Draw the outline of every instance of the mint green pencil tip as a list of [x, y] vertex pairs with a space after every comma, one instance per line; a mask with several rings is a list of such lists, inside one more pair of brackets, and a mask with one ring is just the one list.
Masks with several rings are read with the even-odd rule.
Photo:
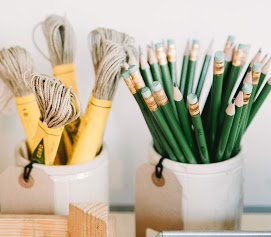
[[250, 45], [246, 44], [239, 44], [238, 47], [238, 49], [243, 50], [248, 52], [250, 48]]
[[158, 81], [154, 81], [151, 85], [151, 89], [156, 92], [157, 91], [158, 91], [162, 88], [160, 82]]
[[235, 36], [231, 35], [229, 35], [227, 39], [227, 41], [234, 42], [235, 40]]
[[219, 63], [224, 62], [224, 52], [220, 51], [216, 51], [215, 53], [214, 60]]
[[141, 93], [143, 97], [143, 98], [147, 98], [151, 96], [152, 93], [151, 92], [149, 88], [148, 87], [144, 87], [141, 91]]
[[195, 44], [199, 44], [199, 41], [197, 39], [193, 39], [192, 42], [193, 46]]
[[164, 46], [164, 43], [162, 42], [158, 42], [160, 43], [156, 43], [155, 46], [156, 49], [161, 48], [165, 47]]
[[167, 42], [168, 45], [174, 45], [175, 43], [176, 42], [172, 39], [168, 39]]
[[191, 93], [187, 96], [187, 100], [189, 104], [194, 104], [198, 102], [198, 99], [196, 94], [192, 93]]
[[133, 73], [139, 70], [139, 69], [136, 65], [132, 65], [134, 66], [129, 67], [129, 72], [132, 73]]
[[129, 78], [130, 77], [130, 73], [128, 69], [127, 71], [123, 72], [122, 75], [122, 76], [124, 80]]
[[247, 94], [253, 93], [252, 92], [253, 87], [252, 84], [248, 83], [245, 83], [242, 88], [242, 92], [246, 93]]
[[252, 71], [257, 72], [261, 72], [262, 64], [259, 62], [254, 62], [252, 67]]

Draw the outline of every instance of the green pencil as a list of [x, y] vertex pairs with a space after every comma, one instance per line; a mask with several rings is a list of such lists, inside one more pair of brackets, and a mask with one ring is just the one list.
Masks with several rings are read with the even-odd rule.
[[260, 88], [264, 81], [264, 78], [265, 80], [267, 74], [269, 74], [271, 66], [271, 57], [264, 66], [263, 64], [262, 70], [259, 81], [256, 91], [256, 95], [257, 94]]
[[213, 75], [213, 79], [211, 95], [211, 108], [210, 106], [211, 112], [210, 131], [209, 150], [211, 154], [213, 154], [218, 131], [219, 121], [219, 117], [221, 109], [222, 88], [223, 81], [224, 65], [224, 54], [222, 51], [218, 51], [215, 53], [214, 60]]
[[150, 87], [150, 86], [153, 81], [153, 79], [149, 64], [148, 64], [147, 60], [143, 54], [141, 54], [140, 57], [140, 64], [143, 80], [144, 78], [145, 84], [148, 86], [146, 87]]
[[194, 80], [195, 75], [196, 65], [198, 59], [199, 49], [199, 41], [197, 40], [193, 40], [192, 43], [192, 47], [190, 52], [188, 68], [186, 83], [185, 87], [184, 96], [185, 100], [188, 94], [192, 93]]
[[226, 147], [230, 134], [231, 130], [235, 115], [235, 105], [231, 103], [227, 108], [226, 111], [226, 115], [223, 124], [221, 133], [219, 139], [219, 141], [216, 154], [215, 157], [215, 161], [218, 162], [222, 161], [223, 159], [223, 157]]
[[193, 151], [195, 148], [192, 130], [189, 120], [189, 116], [188, 111], [186, 107], [184, 102], [182, 93], [180, 91], [177, 86], [174, 86], [174, 90], [173, 94], [179, 118], [179, 121], [183, 131]]
[[166, 54], [164, 47], [164, 44], [160, 42], [160, 43], [155, 44], [157, 58], [160, 66], [164, 88], [170, 104], [171, 104], [173, 110], [176, 117], [177, 119], [177, 112], [174, 101], [173, 96], [173, 83], [170, 74], [169, 70], [168, 65]]
[[142, 102], [141, 96], [142, 95], [138, 94], [135, 88], [134, 84], [130, 75], [129, 71], [124, 71], [126, 72], [122, 73], [122, 76], [127, 86], [131, 93], [134, 97], [138, 104], [140, 108], [147, 125], [151, 134], [153, 138], [154, 146], [155, 150], [160, 154], [165, 155], [170, 155], [167, 153], [165, 153], [165, 150], [163, 146], [163, 141], [162, 143], [161, 138], [154, 125], [152, 120], [151, 119], [148, 108], [145, 106], [144, 99]]
[[252, 84], [248, 83], [245, 83], [242, 88], [243, 96], [243, 108], [240, 122], [239, 127], [237, 134], [234, 148], [232, 152], [231, 156], [235, 156], [240, 150], [241, 139], [244, 133], [246, 126], [246, 121], [248, 105], [252, 91], [253, 87]]
[[190, 47], [190, 43], [188, 40], [183, 57], [181, 73], [179, 85], [179, 88], [182, 94], [184, 94], [186, 82], [187, 76], [188, 67], [189, 61]]
[[197, 162], [194, 155], [192, 150], [185, 136], [184, 135], [182, 130], [177, 119], [174, 115], [174, 113], [169, 102], [165, 92], [164, 91], [160, 83], [158, 82], [153, 82], [151, 87], [154, 92], [154, 95], [158, 104], [161, 108], [168, 122], [170, 128], [176, 139], [177, 140], [180, 147], [183, 152], [186, 159], [189, 163], [196, 164]]
[[252, 85], [253, 87], [249, 102], [247, 110], [247, 117], [245, 123], [245, 129], [247, 128], [249, 117], [254, 100], [256, 93], [259, 81], [259, 80], [261, 73], [261, 66], [262, 66], [260, 62], [254, 62], [252, 66]]
[[263, 103], [269, 94], [271, 90], [271, 77], [266, 83], [263, 88], [256, 100], [253, 104], [249, 117], [247, 126], [249, 126], [251, 122], [254, 118], [257, 113], [261, 107]]
[[223, 159], [221, 160], [226, 160], [230, 158], [235, 144], [236, 138], [238, 132], [238, 128], [241, 121], [241, 117], [243, 108], [243, 92], [241, 91], [240, 90], [234, 102], [236, 107], [235, 112], [234, 120], [231, 128], [230, 133], [227, 144], [226, 149], [223, 155]]
[[148, 63], [149, 61], [151, 71], [153, 78], [154, 81], [159, 81], [163, 87], [164, 87], [163, 83], [161, 70], [159, 65], [158, 62], [154, 49], [150, 46], [148, 44]]
[[168, 40], [167, 41], [167, 55], [168, 65], [171, 77], [173, 83], [177, 83], [177, 74], [176, 57], [176, 49], [174, 40], [170, 40], [172, 39]]
[[[224, 112], [226, 108], [230, 99], [231, 94], [240, 72], [242, 67], [246, 61], [247, 56], [248, 52], [250, 46], [248, 45], [243, 44], [239, 44], [238, 48], [237, 48], [236, 52], [234, 52], [233, 58], [232, 65], [229, 77], [225, 86], [225, 90], [222, 102], [222, 109]], [[222, 118], [220, 121], [223, 120]]]
[[225, 53], [224, 71], [223, 80], [223, 85], [222, 90], [223, 96], [225, 92], [225, 88], [227, 84], [227, 83], [230, 73], [232, 65], [232, 61], [234, 48], [232, 47], [231, 47], [227, 49]]
[[202, 68], [198, 82], [196, 90], [196, 93], [198, 97], [199, 99], [202, 91], [202, 90], [205, 79], [209, 68], [211, 57], [212, 59], [213, 47], [213, 40], [212, 40], [205, 56], [205, 57]]
[[197, 95], [193, 93], [190, 93], [187, 97], [189, 112], [191, 116], [192, 121], [197, 142], [200, 154], [201, 160], [203, 164], [207, 164], [210, 163], [210, 159], [208, 151], [207, 144], [201, 118], [200, 113], [199, 105]]
[[157, 122], [162, 130], [170, 145], [172, 149], [178, 160], [179, 161], [183, 163], [187, 163], [187, 162], [182, 151], [179, 146], [167, 122], [161, 110], [148, 87], [146, 87], [141, 90], [141, 93], [149, 109]]

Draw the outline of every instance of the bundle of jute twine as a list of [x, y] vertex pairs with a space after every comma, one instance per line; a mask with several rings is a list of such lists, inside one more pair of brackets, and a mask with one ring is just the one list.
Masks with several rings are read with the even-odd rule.
[[30, 80], [30, 85], [35, 94], [37, 103], [39, 107], [41, 116], [40, 119], [49, 128], [58, 128], [72, 122], [79, 117], [80, 113], [79, 101], [76, 95], [71, 91], [71, 87], [68, 88], [58, 79], [45, 75], [32, 74]]
[[127, 63], [131, 64], [137, 61], [137, 51], [133, 44], [133, 38], [126, 34], [110, 29], [100, 28], [90, 32], [88, 39], [95, 71], [95, 75], [96, 77], [94, 87], [85, 113], [83, 117], [83, 122], [80, 124], [73, 149], [72, 157], [69, 163], [74, 164], [79, 163], [93, 159], [101, 149], [103, 136], [105, 127], [112, 102], [123, 68], [127, 67]]
[[[74, 59], [75, 46], [75, 37], [74, 32], [70, 23], [66, 18], [61, 16], [55, 15], [49, 15], [44, 21], [40, 23], [34, 28], [33, 33], [33, 41], [38, 51], [49, 61], [50, 61], [53, 67], [58, 65], [67, 64], [73, 63]], [[41, 25], [48, 47], [49, 57], [43, 52], [35, 39], [36, 29]]]
[[22, 47], [16, 46], [16, 47], [6, 48], [0, 49], [0, 77], [11, 90], [15, 97], [21, 97], [26, 96], [32, 93], [31, 89], [28, 85], [24, 79], [24, 73], [33, 71], [33, 61], [29, 53]]
[[40, 163], [48, 165], [58, 164], [62, 164], [62, 157], [56, 156], [64, 126], [72, 122], [78, 118], [80, 114], [80, 110], [79, 101], [76, 95], [72, 91], [71, 87], [67, 87], [58, 79], [45, 75], [32, 74], [29, 81], [29, 84], [35, 95], [40, 111], [40, 119], [34, 141], [34, 149], [32, 149], [32, 153], [31, 160]]

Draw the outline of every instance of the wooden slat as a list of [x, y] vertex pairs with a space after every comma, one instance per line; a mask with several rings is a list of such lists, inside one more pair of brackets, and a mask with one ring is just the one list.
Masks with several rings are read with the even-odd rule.
[[72, 237], [107, 237], [108, 219], [108, 206], [103, 203], [92, 204], [86, 203], [82, 203], [78, 204], [71, 204], [70, 207], [68, 220], [69, 236]]
[[0, 215], [0, 236], [3, 237], [20, 237], [18, 236], [27, 237], [68, 237], [68, 224], [67, 217], [63, 216], [49, 215], [9, 215], [3, 214], [5, 215]]

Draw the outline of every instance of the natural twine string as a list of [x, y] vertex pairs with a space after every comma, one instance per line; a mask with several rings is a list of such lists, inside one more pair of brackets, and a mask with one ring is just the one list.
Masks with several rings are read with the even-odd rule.
[[0, 77], [5, 83], [16, 97], [21, 97], [26, 96], [32, 93], [31, 89], [28, 85], [24, 79], [24, 75], [27, 71], [32, 73], [33, 69], [33, 62], [31, 57], [29, 53], [23, 48], [16, 46], [18, 47], [12, 47], [7, 49], [3, 48], [0, 52]]
[[89, 44], [92, 56], [93, 63], [95, 68], [96, 80], [93, 91], [93, 94], [96, 98], [104, 100], [112, 100], [120, 77], [122, 68], [124, 68], [130, 61], [134, 61], [134, 58], [137, 58], [137, 51], [133, 44], [133, 38], [126, 34], [110, 29], [100, 28], [93, 31], [89, 33]]
[[[37, 49], [47, 60], [51, 62], [52, 66], [54, 66], [73, 63], [74, 59], [74, 55], [75, 49], [74, 47], [75, 43], [75, 35], [72, 27], [68, 20], [64, 17], [56, 15], [50, 15], [44, 21], [40, 23], [34, 28], [33, 33], [33, 38], [34, 44]], [[47, 42], [48, 49], [49, 53], [49, 57], [41, 50], [35, 38], [35, 34], [37, 29], [41, 24], [42, 29]]]
[[41, 121], [45, 123], [49, 128], [58, 128], [72, 122], [79, 117], [80, 113], [79, 101], [76, 95], [71, 91], [71, 87], [67, 88], [60, 80], [44, 75], [32, 74], [30, 78], [31, 78], [29, 83], [31, 88], [32, 88], [36, 97], [37, 103], [39, 107], [41, 115]]

